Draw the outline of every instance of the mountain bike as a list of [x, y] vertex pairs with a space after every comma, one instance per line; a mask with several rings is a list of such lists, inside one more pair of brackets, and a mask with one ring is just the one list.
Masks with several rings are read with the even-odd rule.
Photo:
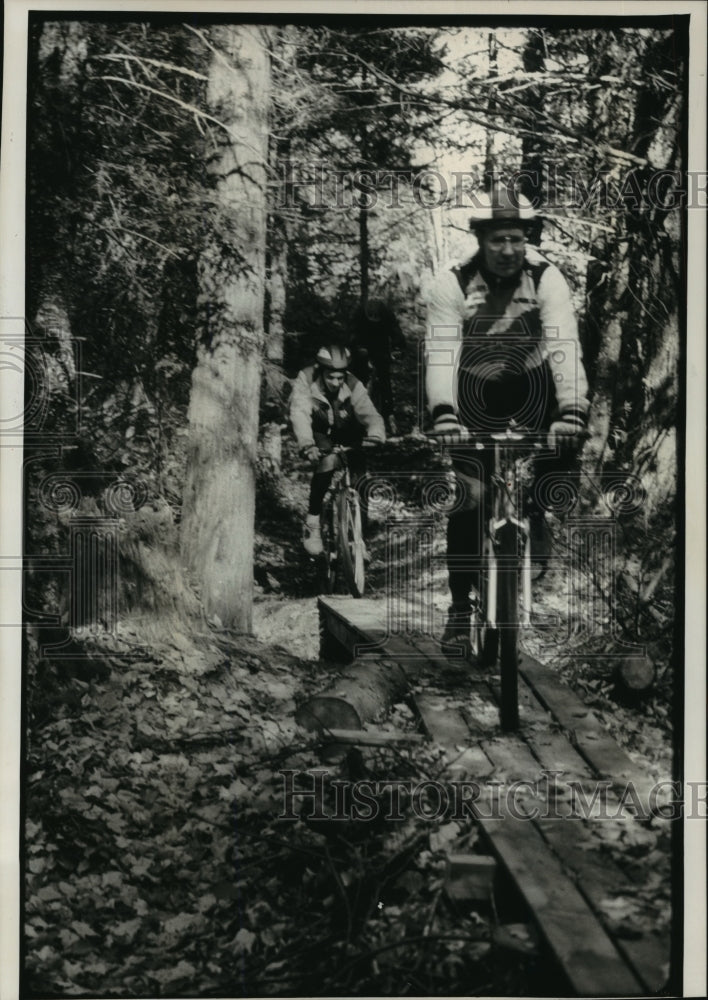
[[322, 583], [324, 592], [333, 593], [341, 575], [351, 595], [357, 598], [362, 597], [365, 589], [365, 544], [363, 538], [360, 498], [356, 489], [352, 484], [347, 454], [353, 450], [351, 446], [335, 446], [332, 453], [338, 458], [338, 465], [323, 503], [321, 517], [321, 531], [323, 547], [322, 562]]
[[469, 445], [471, 456], [476, 451], [493, 450], [493, 466], [485, 491], [485, 526], [482, 549], [477, 565], [479, 576], [477, 600], [473, 604], [471, 648], [481, 666], [493, 666], [499, 661], [501, 680], [501, 725], [506, 730], [516, 730], [519, 724], [518, 703], [518, 640], [520, 627], [528, 627], [531, 622], [531, 536], [528, 518], [524, 514], [524, 497], [533, 480], [533, 457], [536, 452], [553, 447], [553, 442], [546, 436], [533, 435], [512, 425], [504, 431], [477, 433], [466, 432], [430, 438], [446, 446]]

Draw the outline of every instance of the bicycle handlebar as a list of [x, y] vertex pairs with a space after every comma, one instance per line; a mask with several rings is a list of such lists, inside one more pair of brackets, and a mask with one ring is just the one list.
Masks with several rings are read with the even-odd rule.
[[[430, 442], [437, 442], [448, 447], [461, 444], [472, 445], [481, 450], [498, 444], [507, 445], [517, 445], [525, 441], [530, 441], [533, 447], [538, 450], [546, 449], [555, 450], [557, 442], [557, 436], [549, 431], [533, 432], [521, 427], [509, 427], [502, 431], [487, 431], [481, 432], [473, 431], [461, 426], [459, 431], [437, 434], [428, 433], [426, 436]], [[586, 429], [574, 435], [581, 442], [588, 439], [590, 435]]]
[[384, 440], [372, 439], [366, 439], [365, 437], [361, 443], [354, 445], [334, 445], [332, 452], [337, 453], [348, 452], [365, 449], [372, 450], [392, 444], [398, 444], [410, 439], [405, 436], [399, 436], [395, 437], [389, 437]]

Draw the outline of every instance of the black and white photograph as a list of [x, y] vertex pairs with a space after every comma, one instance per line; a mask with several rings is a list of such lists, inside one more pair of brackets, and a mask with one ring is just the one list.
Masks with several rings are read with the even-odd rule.
[[0, 572], [3, 998], [479, 997], [704, 997], [706, 986], [705, 374], [706, 3], [548, 3], [77, 3], [5, 2], [0, 214]]

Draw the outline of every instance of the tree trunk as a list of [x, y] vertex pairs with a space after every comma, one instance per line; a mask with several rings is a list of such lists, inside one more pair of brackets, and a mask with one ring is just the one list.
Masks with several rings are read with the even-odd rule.
[[[37, 235], [30, 240], [27, 306], [37, 334], [44, 337], [48, 353], [44, 355], [50, 392], [72, 393], [76, 374], [71, 323], [70, 277], [73, 260], [71, 242], [75, 229], [76, 213], [61, 226], [52, 225], [50, 212], [46, 207], [32, 223]], [[60, 116], [49, 125], [57, 132], [44, 140], [52, 152], [51, 170], [52, 186], [42, 189], [41, 198], [61, 197], [74, 204], [77, 197], [77, 150], [81, 145], [81, 82], [88, 51], [85, 27], [81, 22], [46, 22], [35, 44], [34, 63], [40, 70], [33, 86], [41, 89], [43, 110], [53, 105], [71, 109], [72, 129], [68, 134], [62, 129]]]
[[598, 332], [599, 340], [598, 353], [593, 384], [593, 399], [590, 417], [591, 438], [586, 445], [583, 456], [584, 465], [594, 473], [600, 473], [604, 463], [606, 447], [612, 426], [616, 395], [618, 390], [618, 367], [627, 312], [621, 311], [620, 303], [625, 293], [629, 276], [629, 264], [626, 242], [622, 242], [612, 255], [613, 265], [606, 302], [614, 307], [603, 312], [607, 322]]
[[[498, 171], [496, 132], [491, 126], [497, 112], [496, 100], [492, 91], [490, 89], [487, 105], [488, 126], [486, 131], [485, 148], [484, 174], [491, 186], [491, 180]], [[493, 30], [488, 37], [488, 75], [490, 79], [498, 76], [497, 55], [497, 43], [496, 34]]]
[[192, 383], [189, 411], [189, 456], [183, 508], [181, 552], [199, 590], [206, 612], [226, 626], [248, 631], [251, 627], [253, 582], [254, 501], [260, 383], [262, 366], [266, 214], [267, 117], [270, 76], [269, 60], [264, 35], [258, 27], [221, 24], [210, 31], [214, 48], [209, 70], [207, 98], [210, 112], [224, 127], [212, 132], [208, 168], [213, 178], [216, 206], [210, 244], [200, 261], [200, 295], [204, 321]]
[[656, 678], [656, 669], [649, 656], [641, 657], [627, 657], [620, 661], [615, 668], [613, 675], [618, 695], [626, 702], [630, 704], [637, 703], [652, 691]]
[[[286, 304], [286, 284], [288, 265], [288, 235], [286, 222], [271, 213], [266, 261], [267, 289], [265, 365], [263, 374], [261, 402], [261, 425], [259, 443], [259, 461], [261, 466], [270, 476], [279, 477], [281, 470], [282, 448], [281, 424], [287, 419], [286, 404], [286, 387], [287, 381], [284, 370], [284, 316]], [[277, 151], [272, 158], [273, 167], [287, 158], [287, 151], [280, 157]]]
[[[533, 135], [526, 134], [523, 138], [521, 162], [523, 175], [521, 190], [536, 206], [541, 204], [543, 190], [545, 138], [538, 122], [534, 120]], [[523, 71], [530, 73], [542, 72], [545, 67], [545, 45], [542, 30], [537, 30], [529, 33], [522, 55]], [[535, 118], [543, 112], [546, 92], [546, 87], [535, 86], [528, 89], [527, 103]], [[543, 224], [540, 216], [534, 224], [529, 234], [529, 241], [533, 244], [539, 244]], [[549, 198], [553, 199], [550, 191]]]
[[368, 299], [369, 289], [369, 273], [370, 259], [369, 242], [368, 219], [368, 208], [364, 205], [360, 203], [359, 210], [359, 245], [360, 267], [360, 286], [361, 302], [366, 303]]

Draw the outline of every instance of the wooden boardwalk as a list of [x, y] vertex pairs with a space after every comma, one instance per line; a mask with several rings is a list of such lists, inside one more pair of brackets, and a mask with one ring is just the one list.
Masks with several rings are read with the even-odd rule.
[[[596, 715], [551, 670], [525, 654], [521, 655], [519, 689], [521, 726], [517, 733], [503, 733], [498, 725], [498, 676], [463, 666], [454, 694], [434, 680], [455, 668], [428, 636], [387, 633], [381, 602], [343, 597], [319, 598], [321, 628], [353, 656], [387, 656], [415, 673], [417, 693], [412, 697], [425, 733], [447, 751], [451, 780], [470, 779], [480, 786], [481, 795], [470, 804], [490, 852], [517, 885], [543, 941], [567, 979], [570, 993], [580, 996], [646, 996], [662, 992], [669, 976], [670, 936], [667, 930], [647, 930], [656, 924], [649, 888], [652, 871], [633, 863], [631, 878], [607, 850], [608, 843], [619, 843], [629, 827], [640, 833], [645, 820], [618, 808], [621, 800], [649, 809], [651, 781], [603, 727]], [[599, 801], [590, 809], [594, 791], [605, 795], [605, 813], [599, 817]]]

